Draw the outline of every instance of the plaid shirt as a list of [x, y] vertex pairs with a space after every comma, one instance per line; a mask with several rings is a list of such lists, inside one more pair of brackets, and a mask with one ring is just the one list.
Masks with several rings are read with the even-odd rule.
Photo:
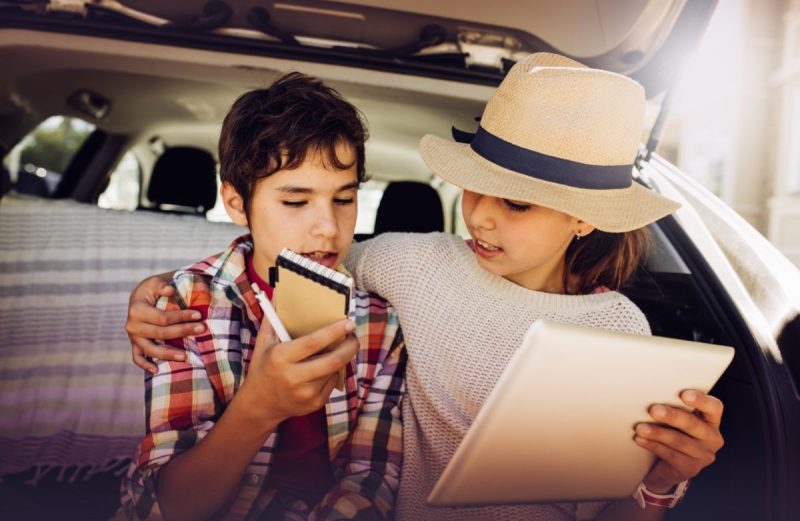
[[[170, 341], [170, 345], [187, 351], [186, 362], [158, 361], [158, 373], [146, 376], [145, 386], [147, 434], [138, 447], [122, 486], [122, 507], [116, 518], [162, 520], [157, 495], [158, 472], [176, 455], [193, 447], [214, 427], [246, 376], [262, 315], [246, 274], [246, 256], [252, 248], [252, 239], [246, 235], [234, 241], [226, 251], [176, 272], [172, 283], [177, 290], [174, 299], [162, 299], [158, 304], [161, 309], [196, 309], [203, 313], [208, 331], [198, 336]], [[255, 520], [269, 507], [269, 519], [381, 519], [390, 517], [399, 480], [402, 457], [401, 403], [405, 390], [404, 374], [406, 353], [396, 314], [383, 299], [358, 291], [357, 296], [356, 334], [361, 348], [348, 366], [344, 393], [335, 389], [326, 405], [328, 444], [335, 485], [310, 512], [296, 502], [284, 501], [280, 492], [263, 487], [278, 440], [278, 433], [271, 434], [253, 459], [242, 479], [237, 497], [229, 504], [223, 520]]]

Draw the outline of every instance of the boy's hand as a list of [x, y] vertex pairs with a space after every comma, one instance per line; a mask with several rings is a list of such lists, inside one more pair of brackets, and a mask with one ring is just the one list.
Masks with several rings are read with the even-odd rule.
[[679, 483], [694, 477], [703, 469], [714, 462], [716, 453], [725, 444], [719, 429], [723, 411], [723, 403], [718, 399], [696, 390], [688, 390], [681, 393], [681, 399], [693, 412], [663, 405], [650, 406], [649, 413], [660, 425], [649, 423], [642, 423], [636, 426], [635, 442], [653, 453], [660, 458], [644, 480], [645, 486], [654, 493], [668, 494]]
[[184, 353], [156, 344], [153, 339], [164, 340], [189, 336], [202, 333], [206, 327], [200, 322], [193, 322], [201, 319], [200, 313], [192, 310], [164, 311], [155, 307], [157, 300], [162, 296], [171, 297], [175, 289], [169, 285], [173, 273], [166, 273], [147, 278], [137, 285], [131, 294], [129, 301], [128, 316], [125, 326], [132, 348], [132, 361], [141, 368], [156, 373], [157, 367], [145, 357], [165, 360], [182, 361], [186, 358]]
[[262, 327], [258, 336], [247, 375], [236, 399], [246, 401], [247, 408], [254, 413], [254, 420], [261, 425], [277, 424], [290, 417], [301, 416], [316, 411], [325, 405], [337, 381], [337, 372], [356, 356], [359, 345], [358, 340], [351, 334], [355, 327], [351, 320], [342, 320], [305, 336], [280, 344], [271, 328]]

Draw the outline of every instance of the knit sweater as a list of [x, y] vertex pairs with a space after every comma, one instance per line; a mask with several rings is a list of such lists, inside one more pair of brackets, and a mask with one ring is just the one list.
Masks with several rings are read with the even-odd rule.
[[479, 266], [472, 251], [460, 237], [440, 233], [424, 234], [392, 233], [354, 245], [345, 263], [363, 289], [377, 293], [389, 301], [397, 311], [405, 336], [407, 352], [407, 396], [403, 411], [404, 460], [396, 513], [398, 520], [514, 520], [555, 521], [593, 518], [606, 503], [576, 503], [468, 508], [433, 508], [426, 505], [426, 499], [531, 324], [540, 319], [640, 334], [650, 334], [648, 322], [637, 306], [620, 293], [612, 291], [580, 296], [552, 294], [530, 290], [490, 273]]

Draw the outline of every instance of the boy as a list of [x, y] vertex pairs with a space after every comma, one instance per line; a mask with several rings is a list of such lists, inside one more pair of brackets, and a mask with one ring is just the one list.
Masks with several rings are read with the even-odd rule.
[[[400, 472], [405, 353], [396, 315], [386, 302], [359, 291], [356, 320], [335, 323], [312, 334], [280, 344], [263, 316], [250, 285], [254, 282], [271, 297], [271, 288], [263, 281], [283, 246], [328, 266], [337, 267], [346, 256], [353, 237], [357, 207], [357, 189], [364, 176], [364, 142], [367, 134], [357, 110], [318, 80], [294, 72], [276, 81], [270, 88], [253, 91], [239, 97], [224, 120], [219, 145], [221, 193], [227, 212], [235, 223], [249, 227], [251, 233], [235, 240], [226, 251], [173, 274], [174, 297], [159, 300], [162, 310], [192, 309], [202, 314], [206, 332], [169, 343], [185, 353], [185, 361], [159, 361], [157, 372], [146, 379], [146, 433], [123, 483], [121, 517], [132, 519], [198, 520], [213, 516], [229, 519], [268, 519], [385, 518], [390, 515]], [[345, 393], [334, 390], [338, 370], [346, 366]]]

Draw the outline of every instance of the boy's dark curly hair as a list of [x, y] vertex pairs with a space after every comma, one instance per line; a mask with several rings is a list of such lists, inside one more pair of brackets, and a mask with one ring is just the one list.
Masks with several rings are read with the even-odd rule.
[[337, 92], [318, 79], [294, 71], [279, 78], [269, 88], [253, 90], [239, 97], [232, 106], [223, 123], [219, 143], [220, 179], [232, 185], [244, 201], [244, 207], [249, 216], [252, 192], [257, 181], [283, 169], [292, 169], [301, 165], [309, 152], [320, 152], [324, 161], [338, 169], [350, 168], [352, 164], [344, 164], [336, 154], [336, 144], [347, 143], [354, 149], [358, 182], [365, 180], [364, 145], [368, 135], [364, 119], [360, 112]]

